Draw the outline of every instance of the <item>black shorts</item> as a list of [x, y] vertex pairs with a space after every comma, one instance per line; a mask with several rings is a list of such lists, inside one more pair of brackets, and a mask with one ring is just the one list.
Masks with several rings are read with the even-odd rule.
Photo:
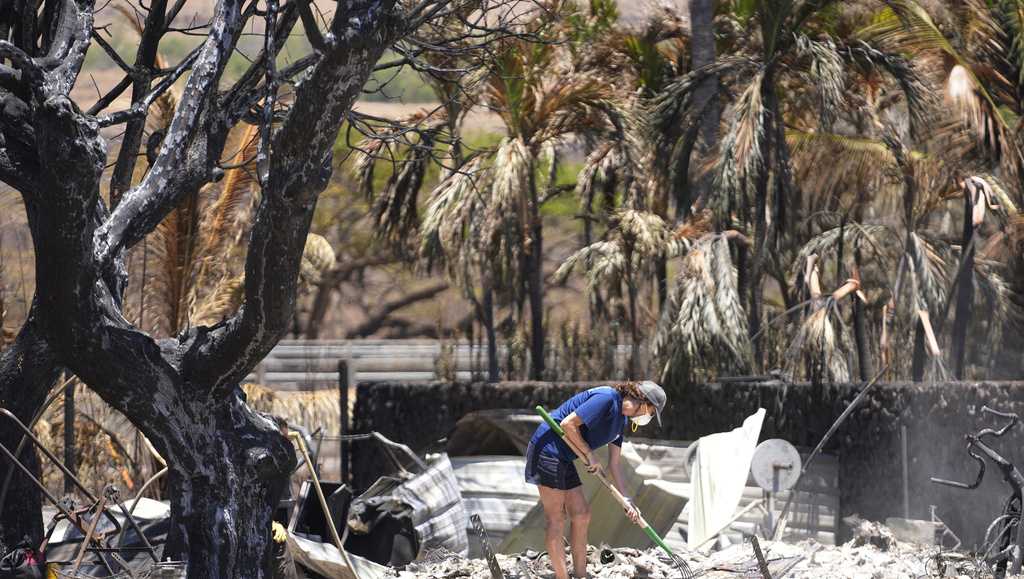
[[529, 483], [561, 490], [569, 490], [583, 485], [574, 464], [565, 462], [558, 457], [544, 453], [531, 442], [526, 452], [525, 480]]

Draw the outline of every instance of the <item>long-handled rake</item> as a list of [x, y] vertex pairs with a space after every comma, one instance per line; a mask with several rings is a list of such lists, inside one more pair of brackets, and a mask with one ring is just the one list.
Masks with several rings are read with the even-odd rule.
[[[646, 535], [668, 555], [680, 571], [683, 579], [692, 579], [696, 576], [685, 561], [673, 552], [658, 534], [637, 510], [639, 516], [638, 525], [642, 527]], [[585, 453], [578, 449], [570, 439], [566, 438], [563, 429], [549, 414], [542, 406], [538, 405], [535, 409], [548, 425], [561, 439], [565, 441], [577, 456], [589, 467], [590, 463]], [[611, 482], [603, 472], [599, 471], [594, 474], [612, 496], [624, 509], [636, 507], [627, 500]]]

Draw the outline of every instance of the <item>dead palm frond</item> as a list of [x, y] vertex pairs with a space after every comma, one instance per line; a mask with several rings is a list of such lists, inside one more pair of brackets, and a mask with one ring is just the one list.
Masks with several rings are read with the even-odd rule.
[[477, 156], [452, 173], [430, 192], [420, 229], [420, 256], [426, 260], [428, 270], [436, 263], [444, 262], [448, 256], [456, 255], [460, 249], [479, 242], [475, 237], [481, 234], [476, 221], [482, 213], [482, 192], [478, 188], [478, 180], [483, 180], [481, 173], [482, 157]]
[[432, 141], [428, 135], [423, 135], [411, 149], [406, 157], [400, 161], [381, 192], [375, 198], [371, 213], [376, 223], [378, 235], [397, 245], [403, 244], [419, 228], [418, 199], [420, 190], [423, 184], [428, 164], [431, 160]]
[[716, 376], [748, 372], [752, 362], [751, 345], [746, 326], [746, 316], [737, 287], [736, 272], [731, 260], [728, 238], [723, 234], [705, 236], [697, 241], [686, 255], [665, 309], [660, 320], [653, 347], [658, 358], [664, 361], [662, 377], [673, 375], [694, 379], [701, 377], [712, 379]]
[[918, 308], [925, 309], [932, 313], [940, 312], [947, 298], [947, 293], [951, 283], [950, 264], [956, 263], [951, 251], [946, 244], [918, 233], [911, 233], [908, 237], [909, 243], [907, 249], [907, 253], [918, 291], [914, 297]]
[[300, 287], [307, 290], [321, 282], [328, 271], [334, 266], [336, 259], [335, 253], [329, 242], [322, 236], [312, 233], [308, 233], [301, 260], [299, 275]]
[[845, 382], [849, 380], [853, 348], [842, 319], [842, 313], [839, 306], [843, 299], [850, 295], [853, 299], [863, 299], [858, 279], [850, 279], [829, 296], [822, 296], [817, 255], [808, 256], [804, 277], [804, 286], [810, 289], [811, 311], [801, 323], [785, 354], [785, 369], [787, 374], [795, 378], [801, 376], [813, 382]]
[[1017, 136], [1021, 112], [1017, 96], [1024, 73], [1020, 62], [1014, 62], [1012, 57], [1019, 48], [1021, 29], [1014, 30], [1012, 24], [1020, 14], [1004, 14], [1002, 3], [964, 2], [961, 10], [954, 11], [957, 22], [949, 28], [953, 39], [949, 39], [922, 4], [915, 0], [887, 0], [887, 7], [863, 33], [898, 51], [916, 55], [919, 60], [928, 55], [936, 56], [947, 103], [986, 151], [1000, 163], [1007, 174], [1016, 176], [1024, 158]]
[[[673, 238], [667, 225], [662, 218], [653, 213], [624, 209], [616, 212], [611, 220], [613, 224], [605, 240], [596, 242], [573, 253], [559, 267], [554, 276], [559, 283], [563, 282], [574, 269], [581, 271], [587, 280], [587, 286], [590, 291], [621, 285], [627, 274], [637, 275], [656, 260], [665, 258], [671, 243], [689, 246], [686, 241]], [[680, 252], [678, 248], [671, 246], [672, 252]]]
[[759, 171], [766, 160], [762, 158], [762, 142], [765, 137], [765, 111], [762, 95], [763, 70], [754, 74], [736, 102], [734, 113], [720, 147], [721, 152], [715, 168], [715, 189], [720, 191], [715, 202], [710, 205], [721, 216], [728, 206], [728, 200], [741, 198], [745, 194], [744, 183]]
[[222, 279], [205, 297], [202, 301], [196, 304], [192, 317], [195, 325], [204, 325], [209, 326], [219, 322], [235, 313], [244, 300], [244, 274], [239, 276]]
[[250, 219], [259, 199], [256, 175], [256, 158], [259, 147], [259, 134], [257, 126], [248, 124], [236, 141], [236, 151], [225, 164], [228, 168], [225, 172], [218, 195], [207, 213], [204, 225], [206, 243], [201, 253], [205, 256], [219, 255], [226, 243], [240, 244], [242, 236], [246, 230], [244, 226]]
[[813, 39], [804, 34], [798, 34], [796, 38], [796, 54], [808, 60], [806, 74], [808, 83], [817, 92], [819, 103], [819, 117], [825, 126], [831, 126], [837, 112], [842, 108], [845, 101], [846, 79], [846, 64], [835, 43], [831, 38]]
[[171, 211], [157, 227], [153, 235], [155, 243], [151, 244], [154, 274], [148, 289], [152, 296], [147, 302], [148, 311], [147, 316], [155, 330], [163, 335], [173, 335], [190, 324], [189, 319], [188, 294], [196, 273], [198, 264], [196, 251], [200, 242], [200, 218], [199, 197], [198, 192], [186, 197], [178, 207]]
[[809, 257], [815, 255], [824, 260], [832, 258], [837, 252], [840, 246], [850, 249], [859, 247], [866, 250], [866, 255], [873, 255], [880, 263], [884, 270], [890, 271], [898, 259], [898, 249], [894, 250], [894, 245], [900, 242], [898, 235], [892, 228], [886, 225], [847, 222], [841, 226], [829, 228], [812, 238], [800, 248], [793, 262], [791, 275], [799, 275]]
[[259, 384], [246, 383], [242, 387], [246, 394], [247, 403], [255, 410], [267, 413], [287, 420], [289, 424], [305, 427], [311, 431], [321, 428], [322, 432], [338, 432], [340, 428], [337, 393], [331, 390], [282, 392]]

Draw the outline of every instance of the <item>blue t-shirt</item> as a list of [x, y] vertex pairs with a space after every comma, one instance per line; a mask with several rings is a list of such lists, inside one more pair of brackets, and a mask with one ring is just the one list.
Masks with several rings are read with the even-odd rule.
[[[559, 423], [566, 417], [574, 412], [582, 420], [581, 435], [592, 450], [611, 443], [621, 447], [623, 440], [623, 433], [628, 418], [622, 415], [622, 396], [612, 387], [596, 387], [576, 394], [550, 413], [553, 419]], [[546, 422], [542, 422], [534, 434], [531, 441], [540, 452], [550, 456], [556, 456], [564, 462], [571, 462], [577, 458], [569, 446], [550, 429]]]

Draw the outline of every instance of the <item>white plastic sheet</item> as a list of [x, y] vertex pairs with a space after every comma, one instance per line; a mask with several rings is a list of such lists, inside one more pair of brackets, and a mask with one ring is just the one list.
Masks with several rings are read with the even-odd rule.
[[723, 529], [729, 522], [740, 503], [747, 480], [751, 462], [760, 433], [765, 413], [763, 408], [745, 420], [742, 426], [729, 432], [717, 433], [700, 438], [691, 474], [693, 495], [690, 507], [690, 519], [688, 544], [691, 549], [696, 549], [709, 538]]

